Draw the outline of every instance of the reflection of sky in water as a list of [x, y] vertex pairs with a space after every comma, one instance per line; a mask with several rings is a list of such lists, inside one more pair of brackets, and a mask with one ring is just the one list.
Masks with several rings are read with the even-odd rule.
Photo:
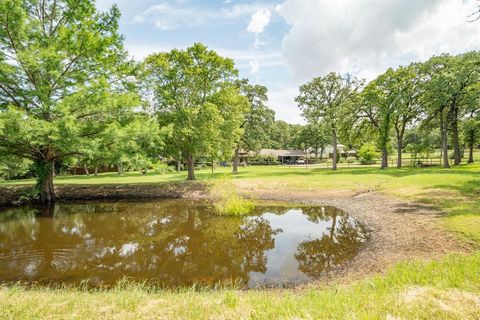
[[297, 209], [293, 209], [282, 215], [278, 215], [270, 213], [265, 213], [262, 217], [269, 221], [273, 230], [279, 229], [283, 230], [275, 236], [275, 248], [268, 250], [265, 254], [267, 258], [267, 273], [251, 272], [250, 275], [249, 286], [256, 284], [260, 284], [265, 282], [272, 283], [285, 281], [286, 278], [290, 282], [296, 282], [306, 280], [309, 278], [298, 270], [298, 262], [294, 256], [297, 250], [298, 245], [303, 241], [321, 238], [324, 234], [329, 232], [331, 225], [331, 221], [321, 221], [317, 223], [309, 221], [307, 216], [303, 214], [302, 210]]

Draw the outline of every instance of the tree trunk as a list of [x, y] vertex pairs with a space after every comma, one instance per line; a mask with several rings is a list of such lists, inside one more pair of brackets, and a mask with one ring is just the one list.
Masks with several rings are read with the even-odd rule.
[[320, 151], [320, 160], [323, 160], [324, 148], [324, 146], [321, 146]]
[[94, 169], [94, 176], [98, 176], [98, 167], [97, 165]]
[[457, 103], [454, 103], [451, 110], [451, 118], [450, 116], [452, 131], [452, 140], [454, 151], [454, 165], [459, 165], [461, 162], [461, 154], [459, 138], [458, 121], [458, 108], [456, 104]]
[[87, 176], [90, 176], [89, 169], [88, 171], [88, 166], [86, 165], [84, 165], [84, 169]]
[[181, 171], [181, 162], [182, 161], [178, 160], [176, 162], [176, 171], [179, 172]]
[[118, 163], [117, 167], [118, 173], [118, 175], [123, 175], [123, 163], [119, 162], [121, 163]]
[[333, 166], [332, 168], [333, 170], [337, 170], [337, 146], [338, 142], [337, 141], [337, 137], [336, 130], [333, 130], [332, 134], [333, 142], [332, 140], [333, 152]]
[[194, 159], [192, 155], [188, 155], [187, 159], [188, 171], [188, 175], [187, 180], [195, 180], [194, 167]]
[[39, 163], [39, 171], [38, 184], [40, 195], [40, 201], [44, 204], [51, 203], [55, 201], [55, 195], [53, 179], [54, 175], [54, 161], [49, 160]]
[[443, 166], [445, 168], [450, 168], [449, 160], [448, 155], [448, 126], [445, 117], [443, 109], [440, 115], [441, 117], [440, 122], [441, 130], [442, 146]]
[[397, 142], [397, 168], [401, 168], [402, 166], [402, 154], [404, 134], [406, 125], [406, 121], [403, 121], [401, 128], [398, 128], [398, 126], [396, 124], [395, 127]]
[[389, 168], [388, 167], [388, 152], [386, 146], [384, 146], [381, 151], [382, 155], [381, 164], [381, 169]]
[[400, 139], [400, 142], [397, 142], [397, 168], [401, 168], [402, 166], [402, 147], [403, 145]]
[[238, 146], [237, 147], [235, 150], [235, 152], [233, 162], [233, 168], [232, 172], [233, 174], [237, 174], [238, 172], [239, 158], [239, 154], [240, 150]]
[[469, 156], [468, 163], [474, 163], [473, 153], [474, 153], [475, 132], [472, 129], [469, 133], [468, 141], [469, 149]]

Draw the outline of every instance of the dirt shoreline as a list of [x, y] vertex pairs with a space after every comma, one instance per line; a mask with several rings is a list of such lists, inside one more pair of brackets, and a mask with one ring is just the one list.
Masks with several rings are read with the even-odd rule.
[[369, 191], [363, 193], [343, 192], [300, 192], [290, 191], [283, 194], [278, 191], [264, 191], [257, 190], [249, 193], [262, 200], [283, 201], [305, 204], [333, 206], [342, 210], [365, 225], [369, 232], [370, 238], [354, 259], [340, 268], [331, 272], [309, 285], [327, 284], [333, 282], [348, 282], [352, 280], [358, 280], [370, 275], [382, 274], [391, 267], [403, 261], [410, 260], [424, 260], [437, 259], [452, 253], [465, 254], [472, 253], [478, 246], [461, 238], [457, 235], [446, 230], [441, 225], [440, 219], [445, 213], [434, 206], [410, 202]]
[[[184, 182], [149, 184], [114, 184], [88, 185], [72, 184], [55, 186], [56, 201], [100, 200], [113, 200], [130, 199], [134, 200], [141, 199], [161, 199], [168, 198], [172, 199], [179, 198], [204, 198], [207, 196], [206, 185], [201, 182]], [[26, 194], [31, 190], [32, 186], [21, 185], [23, 186], [10, 186], [0, 187], [0, 207], [5, 206], [13, 206], [25, 203], [22, 199], [22, 195]]]
[[[356, 280], [366, 276], [385, 272], [390, 267], [402, 261], [414, 259], [436, 259], [451, 253], [467, 254], [476, 249], [475, 245], [467, 242], [456, 235], [447, 231], [441, 226], [440, 219], [444, 213], [434, 206], [410, 202], [394, 198], [374, 192], [355, 193], [348, 191], [326, 191], [311, 192], [288, 190], [262, 190], [243, 185], [236, 185], [241, 192], [256, 199], [318, 205], [333, 206], [343, 210], [366, 226], [371, 237], [355, 258], [348, 264], [327, 274], [308, 285]], [[130, 199], [134, 200], [162, 198], [212, 199], [204, 182], [178, 182], [176, 183], [109, 185], [57, 185], [56, 190], [57, 199], [61, 201], [96, 200], [111, 200]], [[13, 205], [30, 187], [25, 186], [0, 187], [0, 206]]]

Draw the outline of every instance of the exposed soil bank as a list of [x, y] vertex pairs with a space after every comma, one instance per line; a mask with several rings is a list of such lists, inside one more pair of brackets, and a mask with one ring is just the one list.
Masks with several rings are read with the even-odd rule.
[[[201, 182], [177, 182], [175, 183], [145, 184], [122, 184], [90, 185], [59, 185], [55, 186], [56, 199], [59, 201], [92, 200], [141, 199], [168, 198], [201, 198], [206, 197], [206, 185]], [[27, 194], [33, 186], [10, 186], [6, 187], [0, 187], [0, 206], [17, 205], [21, 199], [22, 195]]]

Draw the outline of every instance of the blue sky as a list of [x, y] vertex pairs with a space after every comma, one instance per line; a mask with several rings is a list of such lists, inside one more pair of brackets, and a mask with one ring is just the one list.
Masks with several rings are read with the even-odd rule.
[[121, 31], [126, 36], [126, 47], [136, 59], [141, 59], [150, 53], [185, 47], [199, 41], [223, 55], [234, 59], [242, 77], [249, 78], [251, 82], [266, 85], [269, 90], [269, 104], [276, 112], [277, 118], [292, 123], [304, 123], [303, 119], [294, 101], [299, 85], [331, 71], [348, 72], [369, 80], [388, 68], [427, 58], [433, 54], [448, 53], [457, 53], [480, 48], [480, 22], [470, 24], [467, 17], [475, 8], [475, 0], [268, 0], [261, 1], [213, 0], [96, 0], [100, 10], [106, 10], [115, 2], [122, 12]]

